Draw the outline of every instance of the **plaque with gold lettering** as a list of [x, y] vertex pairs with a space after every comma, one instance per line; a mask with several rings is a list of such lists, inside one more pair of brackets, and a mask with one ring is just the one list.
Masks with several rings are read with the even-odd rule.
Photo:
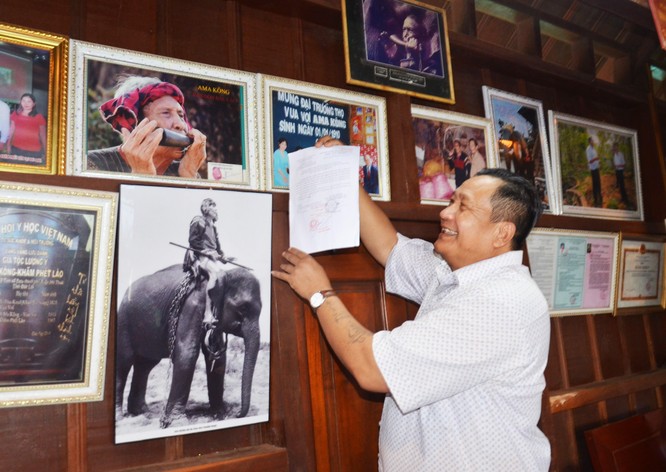
[[117, 198], [115, 193], [41, 186], [26, 186], [0, 182], [0, 406], [18, 406], [79, 401], [101, 400], [105, 357]]

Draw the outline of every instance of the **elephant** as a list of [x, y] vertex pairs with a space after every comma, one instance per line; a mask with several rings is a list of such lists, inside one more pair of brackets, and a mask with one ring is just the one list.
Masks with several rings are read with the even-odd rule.
[[129, 415], [140, 415], [147, 410], [145, 396], [150, 371], [164, 358], [169, 357], [169, 308], [179, 288], [185, 287], [185, 295], [173, 339], [171, 388], [160, 425], [163, 429], [170, 424], [174, 416], [184, 414], [200, 348], [205, 353], [209, 403], [216, 418], [222, 419], [226, 416], [223, 399], [226, 359], [226, 336], [230, 334], [243, 338], [245, 350], [242, 375], [240, 417], [246, 416], [249, 410], [253, 375], [260, 345], [259, 318], [262, 306], [259, 280], [246, 268], [234, 268], [221, 273], [210, 293], [217, 321], [213, 325], [212, 331], [206, 331], [202, 325], [205, 307], [207, 279], [200, 277], [181, 286], [185, 274], [181, 265], [177, 264], [140, 278], [129, 287], [117, 312], [116, 417], [122, 417], [123, 394], [130, 369], [134, 367], [127, 407]]

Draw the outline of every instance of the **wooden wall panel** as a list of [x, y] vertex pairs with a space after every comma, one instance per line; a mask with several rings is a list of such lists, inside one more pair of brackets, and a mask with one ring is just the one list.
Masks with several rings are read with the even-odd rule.
[[[207, 64], [238, 68], [233, 59], [236, 55], [229, 52], [239, 50], [240, 37], [237, 30], [229, 25], [235, 25], [239, 19], [229, 12], [229, 8], [220, 9], [215, 0], [202, 0], [188, 3], [186, 7], [181, 1], [171, 0], [159, 3], [159, 20], [162, 27], [158, 29], [158, 36], [157, 53], [176, 58]], [[197, 29], [192, 31], [195, 24]]]
[[86, 41], [149, 53], [156, 53], [158, 49], [157, 39], [158, 23], [158, 0], [147, 0], [140, 2], [129, 0], [120, 0], [113, 2], [103, 2], [92, 0], [83, 0], [84, 4], [82, 13], [85, 15], [82, 20], [83, 29], [82, 31], [83, 37], [78, 39], [85, 39]]
[[0, 409], [0, 437], [3, 441], [0, 457], [0, 470], [9, 471], [38, 470], [65, 470], [67, 466], [66, 462], [67, 448], [67, 421], [65, 404], [39, 407]]

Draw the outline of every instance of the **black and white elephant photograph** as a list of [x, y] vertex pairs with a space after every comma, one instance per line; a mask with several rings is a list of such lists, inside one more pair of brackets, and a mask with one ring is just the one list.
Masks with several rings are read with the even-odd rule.
[[271, 198], [269, 194], [220, 190], [121, 185], [120, 197], [115, 350], [115, 443], [121, 443], [207, 431], [267, 421], [269, 408]]

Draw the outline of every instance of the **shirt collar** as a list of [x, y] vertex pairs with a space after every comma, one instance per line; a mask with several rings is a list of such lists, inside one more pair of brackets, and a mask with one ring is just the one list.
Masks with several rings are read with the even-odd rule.
[[523, 251], [518, 250], [506, 253], [489, 259], [483, 260], [456, 270], [452, 271], [450, 267], [443, 259], [437, 267], [436, 272], [437, 278], [441, 285], [447, 285], [456, 284], [461, 285], [468, 284], [485, 277], [495, 272], [500, 269], [512, 266], [522, 265]]

